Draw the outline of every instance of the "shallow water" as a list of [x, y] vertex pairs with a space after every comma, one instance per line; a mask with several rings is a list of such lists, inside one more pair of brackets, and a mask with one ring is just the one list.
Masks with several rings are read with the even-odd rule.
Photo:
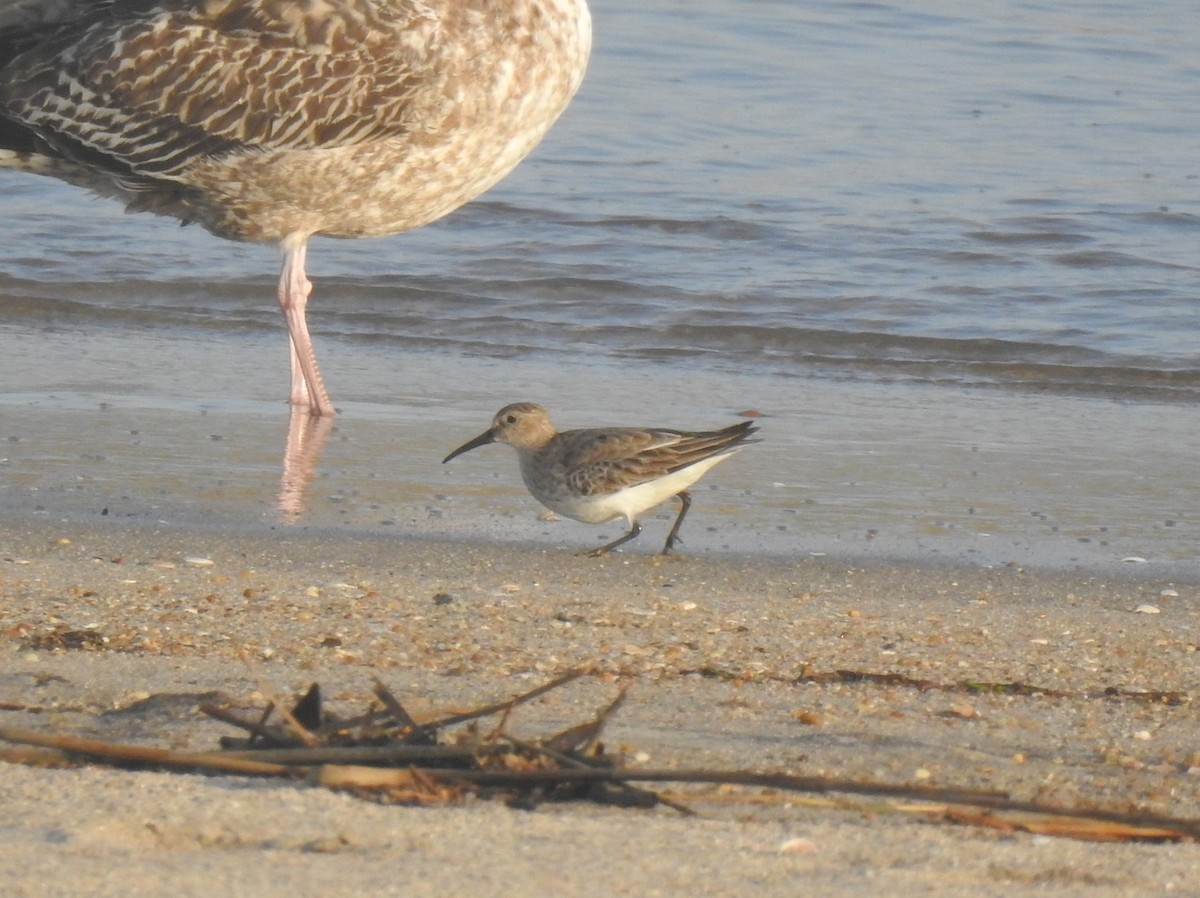
[[[1119, 567], [1138, 556], [1168, 575], [1200, 569], [1200, 491], [1195, 478], [1200, 365], [1196, 248], [1200, 227], [1194, 128], [1200, 49], [1183, 4], [1088, 3], [1065, 11], [1031, 4], [858, 4], [717, 0], [639, 5], [596, 0], [596, 54], [582, 93], [534, 156], [482, 200], [419, 232], [375, 241], [313, 241], [311, 321], [332, 395], [342, 411], [310, 487], [302, 526], [393, 527], [410, 534], [479, 533], [585, 547], [613, 529], [540, 523], [503, 451], [435, 464], [508, 400], [537, 399], [567, 425], [649, 423], [691, 428], [720, 425], [748, 407], [762, 411], [765, 441], [709, 474], [684, 532], [685, 548]], [[287, 416], [285, 336], [271, 295], [278, 258], [272, 247], [240, 246], [116, 207], [56, 183], [0, 172], [0, 204], [11, 227], [0, 256], [1, 502], [15, 513], [117, 515], [117, 496], [136, 520], [272, 526]]]

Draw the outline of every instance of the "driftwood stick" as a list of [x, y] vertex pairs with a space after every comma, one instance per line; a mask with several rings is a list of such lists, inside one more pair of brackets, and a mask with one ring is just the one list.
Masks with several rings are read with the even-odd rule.
[[56, 735], [15, 727], [0, 727], [0, 740], [55, 749], [72, 754], [117, 763], [192, 768], [231, 773], [278, 776], [292, 774], [292, 769], [287, 766], [240, 758], [230, 758], [226, 752], [176, 752], [168, 749], [156, 748], [86, 738], [70, 735]]
[[419, 725], [380, 679], [376, 678], [373, 687], [373, 693], [384, 705], [387, 710], [395, 719], [405, 733], [417, 730]]
[[416, 763], [455, 763], [470, 765], [480, 758], [489, 755], [507, 753], [504, 747], [491, 748], [483, 745], [423, 745], [396, 744], [379, 746], [329, 746], [221, 751], [221, 756], [225, 756], [291, 766], [313, 766], [321, 764], [346, 764], [391, 767], [407, 766]]
[[614, 782], [671, 782], [737, 785], [802, 792], [858, 794], [923, 801], [946, 805], [962, 805], [989, 811], [1007, 811], [1061, 818], [1110, 822], [1139, 827], [1168, 830], [1191, 839], [1200, 839], [1200, 819], [1178, 818], [1149, 813], [1116, 811], [1099, 808], [1071, 808], [1014, 799], [1002, 792], [881, 783], [814, 776], [801, 776], [743, 771], [598, 768], [574, 768], [555, 770], [502, 771], [494, 770], [426, 770], [431, 776], [468, 781], [478, 785], [515, 787], [575, 781]]
[[543, 747], [557, 751], [586, 753], [594, 746], [606, 724], [624, 702], [628, 688], [621, 690], [615, 699], [591, 720], [579, 725], [571, 727], [545, 741]]
[[510, 704], [504, 708], [498, 720], [492, 730], [484, 737], [484, 741], [489, 744], [498, 742], [501, 738], [506, 738], [507, 725], [515, 706]]
[[255, 739], [260, 739], [274, 743], [278, 742], [278, 734], [266, 725], [273, 707], [269, 705], [265, 713], [261, 715], [258, 721], [247, 721], [228, 709], [211, 703], [205, 703], [198, 706], [200, 712], [219, 721], [244, 730], [251, 734], [249, 742], [253, 743]]
[[424, 723], [420, 726], [420, 730], [433, 730], [496, 714], [539, 697], [588, 673], [588, 668], [578, 668], [560, 676], [541, 686], [510, 699], [467, 712], [452, 714], [440, 719]]
[[307, 747], [314, 748], [320, 745], [320, 741], [312, 732], [296, 719], [292, 712], [281, 704], [273, 701], [270, 705], [276, 713], [281, 716], [289, 731]]
[[77, 766], [78, 762], [61, 750], [27, 745], [0, 748], [0, 762], [19, 764], [32, 767], [56, 768]]
[[[524, 742], [514, 739], [509, 739], [515, 746], [531, 752], [539, 753], [559, 764], [564, 768], [614, 770], [619, 768], [598, 767], [560, 750], [553, 743], [563, 735], [559, 736], [545, 744]], [[652, 804], [662, 804], [685, 816], [695, 816], [695, 812], [684, 804], [655, 792], [634, 786], [624, 779], [615, 778], [610, 782], [627, 794], [648, 801]], [[598, 735], [598, 729], [604, 719], [624, 698], [624, 690], [615, 702], [590, 724], [596, 726], [596, 731], [593, 736]]]
[[[467, 780], [480, 785], [505, 786], [527, 786], [572, 782], [674, 782], [746, 786], [806, 792], [839, 792], [914, 799], [943, 803], [966, 804], [992, 808], [1021, 806], [1023, 810], [1033, 810], [1031, 806], [1010, 800], [1006, 793], [988, 790], [945, 789], [912, 785], [880, 783], [816, 776], [714, 770], [605, 768], [584, 766], [563, 769], [510, 770], [488, 769], [466, 770], [425, 770], [430, 775]], [[1047, 808], [1038, 806], [1045, 813]]]

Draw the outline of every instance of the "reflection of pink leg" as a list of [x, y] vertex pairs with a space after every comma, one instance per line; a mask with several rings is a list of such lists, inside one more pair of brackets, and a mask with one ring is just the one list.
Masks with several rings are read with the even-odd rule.
[[293, 407], [290, 416], [278, 501], [278, 507], [286, 524], [299, 520], [307, 512], [306, 489], [315, 472], [326, 440], [333, 426], [333, 419], [328, 416], [313, 416], [306, 407]]
[[305, 407], [315, 416], [329, 416], [334, 414], [334, 408], [323, 383], [306, 322], [306, 305], [312, 286], [305, 274], [307, 235], [288, 236], [283, 242], [284, 260], [278, 288], [278, 298], [289, 331], [291, 351], [291, 384], [290, 401], [293, 406]]

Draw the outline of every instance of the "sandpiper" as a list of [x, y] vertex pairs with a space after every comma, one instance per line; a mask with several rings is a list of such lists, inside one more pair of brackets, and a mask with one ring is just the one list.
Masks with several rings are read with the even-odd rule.
[[234, 240], [277, 242], [285, 255], [277, 293], [290, 336], [291, 403], [316, 415], [334, 414], [306, 324], [306, 305], [312, 286], [304, 272], [310, 236], [363, 237], [400, 232], [428, 224], [490, 188], [532, 150], [567, 104], [582, 80], [592, 42], [587, 0], [325, 0], [316, 3], [264, 0], [0, 0], [0, 167], [48, 176], [124, 201], [130, 211], [148, 211], [199, 224], [218, 236]]
[[600, 428], [557, 432], [546, 409], [528, 401], [506, 406], [495, 415], [490, 429], [446, 455], [443, 464], [472, 449], [497, 441], [517, 450], [523, 480], [530, 493], [547, 508], [583, 523], [601, 523], [623, 517], [630, 529], [625, 535], [586, 554], [597, 557], [637, 537], [642, 529], [635, 516], [676, 495], [682, 506], [661, 552], [665, 555], [678, 543], [680, 526], [692, 502], [687, 490], [711, 468], [740, 450], [758, 429], [748, 420], [717, 431], [692, 432], [658, 428]]

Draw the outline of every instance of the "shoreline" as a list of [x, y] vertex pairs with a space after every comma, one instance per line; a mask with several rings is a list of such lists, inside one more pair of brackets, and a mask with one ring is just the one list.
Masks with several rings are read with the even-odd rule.
[[[415, 501], [432, 500], [422, 511], [427, 519], [389, 517], [377, 522], [317, 514], [292, 517], [262, 501], [259, 519], [187, 511], [154, 520], [154, 508], [121, 516], [104, 505], [101, 510], [74, 508], [56, 515], [46, 509], [25, 508], [0, 516], [0, 533], [26, 529], [45, 533], [50, 540], [57, 529], [101, 538], [126, 532], [150, 535], [160, 541], [246, 540], [256, 544], [305, 542], [332, 545], [356, 555], [372, 546], [380, 551], [408, 547], [469, 553], [473, 551], [582, 558], [595, 546], [624, 531], [623, 520], [595, 526], [560, 518], [540, 506], [523, 488], [519, 482], [481, 488], [476, 484], [463, 487], [461, 495], [423, 490]], [[1200, 567], [1189, 560], [1134, 556], [1080, 559], [1055, 550], [1034, 550], [999, 561], [999, 556], [982, 559], [960, 549], [919, 556], [911, 545], [892, 545], [869, 534], [853, 539], [841, 534], [788, 549], [776, 541], [750, 548], [751, 521], [719, 495], [731, 488], [713, 487], [718, 507], [694, 506], [717, 516], [717, 527], [689, 515], [683, 536], [688, 537], [692, 528], [701, 531], [666, 556], [660, 555], [661, 541], [679, 507], [668, 500], [640, 517], [645, 530], [637, 539], [599, 560], [669, 564], [683, 561], [707, 565], [760, 565], [783, 570], [801, 565], [868, 570], [885, 568], [951, 576], [1010, 572], [1064, 581], [1110, 580], [1118, 583], [1200, 586]]]
[[[7, 517], [39, 517], [261, 532], [288, 521], [316, 532], [343, 531], [399, 539], [436, 538], [585, 550], [620, 535], [615, 527], [549, 521], [523, 487], [511, 451], [496, 446], [441, 465], [446, 452], [482, 430], [500, 405], [517, 400], [541, 400], [561, 428], [631, 424], [707, 429], [735, 423], [754, 410], [763, 440], [712, 472], [699, 485], [682, 536], [684, 553], [694, 556], [832, 557], [875, 561], [1115, 572], [1137, 557], [1174, 578], [1200, 580], [1200, 489], [1193, 474], [1196, 413], [1179, 405], [875, 383], [838, 383], [816, 377], [774, 378], [695, 365], [628, 365], [605, 359], [530, 356], [496, 359], [330, 346], [345, 383], [338, 385], [339, 415], [306, 434], [263, 377], [260, 360], [279, 347], [273, 342], [239, 344], [209, 383], [186, 375], [203, 368], [213, 347], [167, 334], [105, 333], [82, 359], [74, 340], [28, 342], [36, 357], [0, 359], [4, 383], [0, 502]], [[647, 532], [630, 549], [664, 538], [674, 511], [666, 504], [642, 518]], [[134, 387], [120, 376], [130, 356], [159, 377]]]

